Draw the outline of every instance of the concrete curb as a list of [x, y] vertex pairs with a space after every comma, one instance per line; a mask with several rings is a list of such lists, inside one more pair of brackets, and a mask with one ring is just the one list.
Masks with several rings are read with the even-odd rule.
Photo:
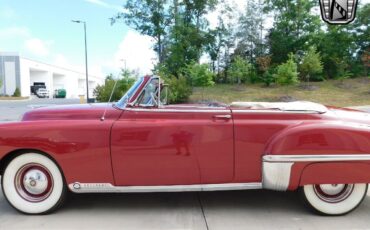
[[21, 99], [17, 100], [19, 99], [15, 100], [0, 100], [0, 104], [2, 102], [23, 102], [32, 100], [32, 97], [30, 97], [26, 99]]

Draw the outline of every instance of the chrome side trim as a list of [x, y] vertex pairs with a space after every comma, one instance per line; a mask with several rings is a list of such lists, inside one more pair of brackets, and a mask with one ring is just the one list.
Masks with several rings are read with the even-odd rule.
[[168, 109], [164, 108], [160, 109], [155, 108], [151, 109], [141, 108], [126, 108], [124, 109], [128, 111], [143, 112], [159, 112], [168, 113], [173, 112], [192, 113], [196, 112], [203, 113], [231, 113], [231, 111], [229, 110], [219, 110], [211, 109], [213, 110], [199, 109], [188, 109], [190, 110], [183, 109], [185, 110], [179, 109]]
[[267, 155], [263, 156], [263, 161], [268, 162], [312, 162], [310, 161], [317, 162], [340, 161], [365, 161], [370, 160], [370, 154], [346, 154], [340, 155], [335, 154], [331, 155]]
[[295, 110], [297, 111], [291, 110], [274, 110], [256, 109], [238, 110], [232, 109], [232, 112], [235, 113], [285, 113], [302, 114], [322, 114], [321, 112], [315, 111], [305, 111]]
[[243, 190], [258, 189], [262, 189], [262, 183], [235, 183], [215, 184], [211, 184], [179, 185], [157, 186], [114, 186], [109, 183], [82, 183], [76, 182], [68, 185], [69, 189], [73, 192], [78, 193], [138, 193], [161, 192], [180, 192], [203, 191], [213, 191], [236, 190]]
[[286, 191], [289, 185], [291, 172], [291, 168], [293, 164], [294, 163], [287, 163], [267, 162], [263, 162], [262, 169], [263, 167], [262, 174], [262, 186], [264, 189], [268, 189], [280, 191]]

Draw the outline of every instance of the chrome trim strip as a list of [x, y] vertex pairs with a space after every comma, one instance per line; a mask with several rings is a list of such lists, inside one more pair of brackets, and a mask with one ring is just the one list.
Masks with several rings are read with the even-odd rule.
[[302, 114], [322, 114], [321, 112], [315, 111], [304, 111], [296, 110], [298, 111], [288, 110], [274, 110], [254, 109], [240, 110], [232, 109], [232, 112], [235, 113], [285, 113]]
[[179, 192], [202, 191], [213, 191], [236, 190], [243, 190], [258, 189], [262, 189], [262, 183], [235, 183], [215, 184], [211, 184], [179, 185], [157, 186], [114, 186], [109, 183], [82, 183], [76, 182], [68, 185], [69, 189], [73, 192], [78, 193], [137, 193], [160, 192]]
[[262, 174], [262, 185], [264, 189], [268, 189], [280, 191], [286, 191], [289, 185], [290, 181], [291, 172], [291, 168], [294, 163], [286, 162], [282, 163], [274, 162], [263, 162], [262, 169], [263, 167]]
[[213, 109], [209, 110], [203, 109], [190, 109], [188, 110], [184, 109], [185, 110], [179, 109], [168, 109], [164, 108], [160, 109], [155, 108], [151, 109], [141, 108], [126, 108], [124, 109], [128, 111], [143, 112], [165, 112], [163, 113], [169, 112], [167, 113], [175, 112], [192, 113], [196, 112], [203, 113], [231, 113], [230, 110], [217, 110]]
[[306, 162], [317, 161], [321, 162], [336, 161], [365, 161], [370, 160], [370, 154], [346, 154], [340, 155], [335, 154], [331, 155], [267, 155], [263, 156], [263, 161], [266, 162]]

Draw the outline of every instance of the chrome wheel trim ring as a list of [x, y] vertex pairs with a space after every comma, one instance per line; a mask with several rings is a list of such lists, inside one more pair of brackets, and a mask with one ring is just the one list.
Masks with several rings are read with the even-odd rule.
[[338, 203], [345, 200], [346, 199], [350, 196], [354, 188], [354, 184], [320, 184], [318, 185], [313, 185], [313, 188], [316, 195], [319, 198], [323, 201], [329, 203]]
[[50, 172], [46, 168], [39, 164], [33, 163], [25, 165], [18, 170], [16, 174], [14, 183], [17, 193], [25, 200], [31, 202], [36, 202], [34, 203], [40, 202], [48, 198], [51, 193], [53, 189], [53, 180]]

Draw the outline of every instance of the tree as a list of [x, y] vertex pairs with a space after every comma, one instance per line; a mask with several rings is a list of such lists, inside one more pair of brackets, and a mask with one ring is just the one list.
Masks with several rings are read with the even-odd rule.
[[290, 85], [295, 84], [299, 82], [298, 76], [297, 65], [294, 60], [294, 55], [290, 53], [289, 58], [286, 62], [282, 64], [277, 67], [277, 74], [276, 72], [275, 77], [276, 79], [278, 84], [283, 85]]
[[216, 0], [203, 0], [193, 1], [185, 0], [180, 2], [176, 0], [174, 0], [172, 13], [171, 14], [174, 19], [174, 22], [169, 29], [168, 42], [166, 48], [166, 57], [164, 63], [164, 65], [172, 75], [177, 77], [184, 72], [182, 72], [186, 66], [193, 62], [198, 62], [201, 56], [208, 45], [214, 42], [214, 37], [212, 34], [213, 31], [208, 28], [208, 22], [205, 16], [209, 10], [213, 9], [217, 2]]
[[295, 53], [300, 50], [304, 50], [312, 43], [312, 39], [317, 33], [321, 31], [320, 24], [321, 26], [321, 20], [318, 14], [313, 14], [312, 9], [318, 5], [318, 1], [314, 0], [267, 0], [265, 10], [274, 14], [274, 27], [269, 31], [268, 38], [268, 43], [272, 57], [273, 63], [281, 63], [287, 61], [289, 53]]
[[249, 0], [243, 14], [239, 17], [238, 22], [236, 35], [237, 39], [237, 46], [235, 52], [236, 55], [239, 55], [247, 59], [250, 63], [254, 62], [255, 58], [263, 54], [263, 40], [262, 36], [263, 24], [263, 14], [261, 0]]
[[[111, 102], [112, 101], [117, 101], [122, 97], [135, 81], [134, 78], [130, 77], [122, 78], [122, 75], [126, 73], [125, 72], [121, 72], [121, 78], [116, 79], [115, 80], [113, 75], [111, 74], [107, 76], [103, 85], [98, 85], [94, 90], [94, 96], [96, 96], [96, 100], [100, 102], [108, 102], [111, 95], [112, 94]], [[114, 84], [116, 84], [116, 88], [114, 89]]]
[[206, 64], [200, 64], [196, 63], [192, 62], [194, 63], [189, 64], [186, 69], [186, 73], [189, 79], [191, 79], [192, 86], [205, 87], [214, 85], [214, 83], [213, 79], [214, 75], [209, 69], [208, 65]]
[[248, 77], [248, 74], [251, 68], [251, 64], [240, 56], [236, 56], [233, 61], [230, 65], [228, 70], [228, 74], [231, 79], [231, 80], [234, 84], [235, 81], [237, 84], [241, 84], [242, 81], [246, 81]]
[[167, 33], [167, 28], [171, 21], [170, 16], [168, 12], [169, 7], [166, 0], [127, 0], [124, 6], [125, 11], [118, 14], [111, 19], [112, 24], [122, 20], [130, 26], [142, 34], [147, 35], [154, 38], [156, 42], [154, 49], [157, 53], [160, 64], [163, 60], [163, 46], [165, 37]]
[[317, 47], [321, 54], [326, 77], [329, 78], [336, 78], [342, 76], [345, 72], [349, 71], [350, 65], [354, 59], [353, 55], [356, 49], [356, 45], [354, 42], [354, 36], [350, 33], [348, 31], [346, 26], [327, 25], [327, 32], [323, 32], [319, 34], [317, 38], [315, 38]]
[[317, 52], [317, 48], [315, 46], [311, 46], [303, 57], [302, 62], [299, 67], [300, 68], [300, 72], [307, 82], [309, 84], [310, 79], [313, 75], [322, 73], [323, 69], [323, 66], [321, 61], [321, 57], [319, 52]]
[[265, 85], [266, 86], [270, 86], [274, 81], [275, 83], [275, 78], [270, 69], [271, 63], [271, 56], [269, 55], [265, 56], [258, 57], [256, 61], [259, 68], [260, 73], [261, 71], [261, 76], [260, 78]]

